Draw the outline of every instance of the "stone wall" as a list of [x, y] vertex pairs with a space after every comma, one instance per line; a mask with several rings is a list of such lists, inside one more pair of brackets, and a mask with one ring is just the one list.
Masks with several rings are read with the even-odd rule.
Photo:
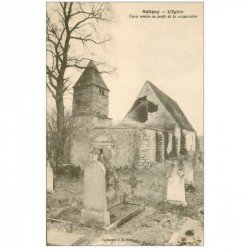
[[185, 137], [185, 149], [188, 151], [194, 151], [196, 150], [195, 139], [195, 132], [186, 130], [183, 129], [182, 131]]
[[98, 87], [94, 86], [93, 87], [93, 111], [95, 115], [99, 115], [102, 117], [108, 117], [109, 111], [109, 93], [108, 91]]
[[168, 159], [168, 155], [169, 157], [167, 149], [168, 148], [169, 138], [168, 132], [164, 131], [163, 133], [164, 145], [164, 159]]
[[89, 115], [93, 114], [93, 97], [92, 99], [93, 93], [93, 86], [88, 86], [86, 87], [80, 88], [76, 88], [74, 89], [73, 100], [73, 116], [78, 116]]
[[[109, 122], [99, 118], [96, 120], [91, 117], [74, 117], [75, 130], [71, 139], [70, 157], [72, 164], [79, 165], [84, 169], [89, 164], [90, 158], [89, 159], [90, 151], [97, 141], [99, 149], [108, 147], [112, 149], [113, 155], [112, 159], [117, 169], [118, 168], [131, 167], [134, 162], [139, 168], [143, 168], [156, 161], [161, 162], [165, 159], [164, 151], [169, 150], [169, 143], [172, 144], [172, 136], [169, 136], [169, 140], [168, 145], [165, 145], [164, 136], [163, 132], [152, 129], [123, 127], [116, 127], [109, 126]], [[96, 123], [104, 125], [105, 124], [108, 126], [95, 127]], [[104, 144], [100, 143], [100, 138], [106, 138]]]
[[[74, 131], [71, 136], [70, 141], [70, 160], [74, 165], [79, 166], [83, 169], [89, 164], [90, 160], [90, 152], [92, 148], [91, 142], [96, 136], [102, 132], [104, 132], [111, 137], [114, 144], [114, 154], [113, 159], [115, 164], [117, 168], [128, 166], [131, 166], [135, 160], [135, 158], [138, 153], [139, 133], [137, 129], [127, 128], [119, 128], [111, 126], [112, 120], [110, 119], [104, 119], [97, 117], [73, 117], [74, 125]], [[102, 127], [95, 127], [100, 126]]]
[[163, 132], [159, 131], [157, 131], [156, 134], [156, 161], [158, 162], [162, 162], [164, 159], [164, 139]]
[[[130, 166], [135, 162], [139, 168], [143, 168], [151, 163], [156, 161], [156, 154], [157, 142], [156, 144], [157, 133], [163, 137], [162, 132], [158, 132], [152, 129], [137, 128], [115, 127], [111, 127], [107, 128], [95, 128], [95, 135], [102, 132], [108, 134], [112, 139], [114, 143], [114, 147], [113, 151], [114, 153], [113, 160], [117, 168], [122, 168], [127, 166], [131, 167]], [[164, 158], [164, 143], [162, 140], [161, 145], [161, 162]]]
[[142, 167], [150, 163], [150, 137], [147, 133], [147, 130], [141, 129], [139, 131], [139, 142], [138, 147], [139, 145], [138, 156], [138, 162], [139, 168], [144, 168]]
[[141, 168], [150, 164], [154, 162], [160, 162], [164, 161], [167, 157], [166, 158], [166, 153], [169, 154], [172, 150], [172, 135], [170, 132], [167, 141], [164, 135], [165, 134], [167, 134], [167, 132], [151, 129], [140, 129], [139, 132], [139, 164]]
[[168, 142], [166, 150], [168, 155], [170, 154], [173, 148], [173, 134], [168, 132]]
[[136, 157], [138, 153], [139, 133], [137, 129], [120, 127], [111, 127], [107, 128], [95, 128], [94, 131], [94, 135], [99, 134], [103, 132], [110, 136], [110, 137], [114, 143], [113, 151], [113, 155], [112, 159], [117, 169], [118, 168], [123, 168], [127, 166], [131, 167], [132, 164], [136, 161]]
[[98, 117], [86, 116], [82, 116], [84, 117], [73, 117], [73, 131], [71, 135], [70, 142], [70, 160], [74, 165], [83, 167], [84, 169], [85, 165], [90, 161], [89, 156], [91, 148], [90, 143], [91, 138], [94, 136], [94, 128], [97, 126], [107, 127], [112, 125], [112, 119], [105, 119]]
[[73, 132], [70, 139], [70, 159], [71, 163], [77, 166], [81, 166], [83, 169], [89, 161], [90, 148], [89, 141], [91, 137], [93, 130], [93, 120], [91, 116], [87, 117], [74, 117], [73, 120], [74, 131]]
[[173, 139], [174, 137], [173, 143], [173, 147], [175, 152], [178, 154], [180, 153], [181, 145], [181, 131], [180, 127], [176, 126], [174, 130]]
[[148, 136], [149, 136], [149, 142], [148, 140], [149, 146], [149, 153], [148, 151], [149, 158], [148, 158], [150, 162], [155, 162], [156, 160], [156, 132], [155, 130], [151, 130], [147, 129], [146, 131]]
[[[95, 140], [98, 140], [98, 136], [103, 137], [104, 135], [110, 137], [110, 143], [107, 141], [103, 146], [99, 145], [99, 148], [104, 148], [108, 145], [112, 145], [113, 156], [112, 159], [114, 163], [117, 168], [131, 167], [134, 162], [139, 168], [143, 168], [154, 162], [158, 159], [160, 161], [164, 161], [164, 141], [158, 142], [158, 146], [160, 146], [160, 154], [157, 159], [157, 136], [161, 135], [161, 139], [163, 139], [163, 133], [155, 131], [156, 130], [137, 128], [111, 127], [104, 127], [94, 128], [90, 125], [83, 128], [79, 128], [72, 139], [71, 144], [71, 162], [84, 168], [88, 164], [90, 160], [89, 155], [92, 148], [95, 143]], [[88, 124], [86, 119], [84, 124]], [[80, 121], [83, 123], [83, 119]]]
[[108, 127], [112, 126], [112, 119], [110, 118], [103, 118], [99, 117], [95, 116], [97, 117], [93, 117], [93, 123], [95, 127]]
[[103, 118], [107, 118], [109, 113], [109, 93], [108, 91], [93, 85], [89, 86], [88, 86], [80, 88], [76, 88], [74, 89], [73, 102], [73, 116], [84, 116], [89, 115], [98, 116]]
[[[152, 102], [158, 106], [158, 112], [148, 113], [148, 120], [142, 124], [151, 127], [161, 129], [165, 129], [173, 126], [173, 124], [177, 124], [176, 122], [171, 115], [159, 100], [159, 99], [152, 90], [150, 86], [148, 85], [144, 85], [143, 89], [142, 89], [137, 98], [137, 99], [146, 96], [148, 101]], [[123, 120], [122, 119], [122, 124], [132, 125], [136, 125], [141, 123], [131, 120], [127, 114]]]

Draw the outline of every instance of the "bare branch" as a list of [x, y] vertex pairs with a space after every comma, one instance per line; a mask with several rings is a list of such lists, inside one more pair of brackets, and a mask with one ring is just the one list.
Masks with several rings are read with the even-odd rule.
[[[53, 71], [48, 67], [50, 66], [46, 66], [46, 69], [47, 75], [57, 81], [58, 79], [59, 78], [55, 76]], [[51, 85], [55, 88], [57, 88], [53, 86], [53, 82]]]
[[[101, 74], [110, 74], [116, 71], [117, 69], [115, 68], [110, 69], [112, 70], [99, 70], [97, 71]], [[76, 64], [67, 65], [67, 67], [73, 67], [79, 69], [85, 69], [88, 67], [86, 66], [82, 66], [76, 63]], [[101, 63], [99, 65], [103, 64], [105, 63]], [[95, 65], [98, 66], [98, 64]]]
[[107, 38], [101, 41], [96, 41], [92, 38], [90, 38], [92, 34], [89, 34], [84, 37], [81, 37], [71, 36], [71, 39], [79, 40], [84, 44], [88, 42], [92, 42], [99, 45], [102, 44], [103, 44], [111, 40], [111, 37], [110, 36]]
[[[70, 89], [71, 85], [70, 80], [67, 76], [67, 72], [68, 68], [85, 69], [86, 62], [93, 58], [84, 57], [85, 50], [80, 52], [84, 56], [74, 56], [74, 47], [76, 43], [80, 43], [88, 49], [87, 53], [91, 52], [87, 45], [88, 44], [103, 45], [110, 40], [110, 37], [104, 36], [100, 36], [97, 23], [109, 23], [113, 19], [109, 16], [110, 12], [110, 3], [86, 3], [64, 2], [60, 2], [58, 3], [54, 3], [55, 8], [48, 9], [46, 14], [47, 26], [46, 30], [47, 50], [47, 64], [46, 68], [47, 80], [46, 85], [56, 102], [57, 113], [56, 124], [59, 132], [63, 132], [64, 120], [64, 95], [66, 91], [70, 93]], [[100, 71], [100, 73], [112, 73], [115, 69], [112, 70]]]
[[50, 87], [48, 83], [46, 83], [46, 85], [47, 87], [54, 99], [56, 99], [56, 95], [55, 94]]

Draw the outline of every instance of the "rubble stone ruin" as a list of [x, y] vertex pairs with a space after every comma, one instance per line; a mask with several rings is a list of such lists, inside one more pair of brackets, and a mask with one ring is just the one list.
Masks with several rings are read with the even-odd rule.
[[158, 110], [158, 105], [157, 105], [152, 102], [147, 100], [147, 96], [143, 96], [145, 97], [138, 98], [135, 102], [133, 106], [129, 112], [128, 117], [135, 121], [142, 123], [146, 122], [148, 119], [148, 113], [150, 113], [157, 112]]
[[[163, 161], [173, 154], [179, 155], [181, 150], [187, 152], [191, 150], [195, 151], [195, 142], [196, 132], [176, 102], [153, 84], [149, 81], [146, 81], [138, 96], [126, 115], [118, 125], [113, 125], [112, 120], [109, 116], [109, 93], [110, 91], [93, 61], [91, 60], [74, 86], [72, 116], [72, 122], [74, 129], [66, 150], [69, 155], [65, 157], [70, 160], [71, 163], [84, 169], [90, 162], [90, 152], [94, 145], [98, 150], [102, 151], [107, 148], [112, 149], [114, 157], [114, 165], [118, 168], [130, 166], [135, 163], [139, 168], [143, 168], [154, 162], [159, 162]], [[137, 162], [134, 162], [135, 158]]]

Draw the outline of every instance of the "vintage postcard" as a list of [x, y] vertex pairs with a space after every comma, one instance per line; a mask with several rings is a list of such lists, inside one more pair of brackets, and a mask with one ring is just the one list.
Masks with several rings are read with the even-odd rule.
[[162, 246], [203, 245], [204, 211], [203, 115], [203, 2], [170, 3], [48, 2], [46, 10], [46, 53], [47, 57], [46, 74], [47, 100], [47, 158], [46, 245], [74, 245], [107, 246], [120, 245], [135, 246], [139, 245]]

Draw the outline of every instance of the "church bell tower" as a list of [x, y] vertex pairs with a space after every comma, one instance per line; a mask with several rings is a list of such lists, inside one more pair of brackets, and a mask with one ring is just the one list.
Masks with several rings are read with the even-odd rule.
[[82, 74], [76, 83], [73, 88], [74, 89], [73, 98], [73, 108], [72, 113], [73, 117], [89, 117], [94, 121], [94, 125], [97, 125], [105, 123], [110, 123], [112, 119], [108, 118], [109, 112], [109, 90], [104, 81], [94, 62], [90, 61]]

